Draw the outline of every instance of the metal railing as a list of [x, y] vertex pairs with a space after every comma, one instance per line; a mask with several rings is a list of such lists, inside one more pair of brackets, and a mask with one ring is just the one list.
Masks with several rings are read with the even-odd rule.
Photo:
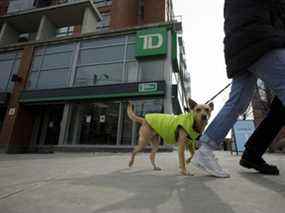
[[[5, 7], [0, 8], [0, 14], [10, 14], [8, 15], [14, 14], [25, 11], [30, 10], [37, 8], [41, 8], [50, 6], [55, 5], [63, 4], [67, 3], [71, 3], [83, 1], [84, 0], [24, 0], [26, 1], [20, 0], [10, 0], [8, 5]], [[97, 7], [107, 6], [112, 4], [112, 0], [93, 0], [93, 1]]]

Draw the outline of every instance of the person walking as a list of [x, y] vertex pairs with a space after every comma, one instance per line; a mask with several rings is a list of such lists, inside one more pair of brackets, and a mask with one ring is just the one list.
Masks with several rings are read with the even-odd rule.
[[[285, 105], [285, 0], [225, 0], [224, 9], [224, 29], [225, 33], [224, 44], [224, 50], [227, 69], [227, 76], [232, 79], [231, 91], [228, 99], [222, 108], [201, 137], [199, 143], [201, 144], [200, 149], [196, 151], [192, 160], [193, 165], [217, 177], [226, 178], [231, 176], [220, 165], [213, 153], [213, 150], [217, 149], [224, 139], [229, 130], [232, 128], [238, 117], [241, 114], [246, 110], [253, 96], [256, 86], [257, 78], [261, 79], [273, 91], [280, 101], [283, 108]], [[277, 167], [268, 164], [258, 155], [258, 164], [263, 167], [262, 173], [272, 174], [276, 174]], [[251, 161], [246, 157], [242, 158]], [[254, 150], [248, 154], [255, 152]], [[273, 131], [268, 129], [267, 131]]]

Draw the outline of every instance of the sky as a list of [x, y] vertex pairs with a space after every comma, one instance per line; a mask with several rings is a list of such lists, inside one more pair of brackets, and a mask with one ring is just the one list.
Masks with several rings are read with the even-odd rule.
[[[226, 68], [224, 59], [223, 44], [224, 31], [223, 30], [223, 8], [224, 0], [173, 0], [173, 3], [175, 15], [182, 15], [183, 31], [183, 37], [185, 44], [188, 69], [191, 75], [191, 79], [192, 99], [199, 103], [204, 103], [227, 85], [230, 81], [226, 75]], [[226, 92], [214, 100], [215, 108], [212, 118], [216, 115], [219, 110], [227, 99], [229, 90], [228, 88]]]

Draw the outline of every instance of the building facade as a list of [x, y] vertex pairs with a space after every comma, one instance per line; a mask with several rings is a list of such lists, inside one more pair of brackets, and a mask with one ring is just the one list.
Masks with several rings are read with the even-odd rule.
[[[129, 100], [134, 104], [136, 113], [142, 116], [148, 112], [181, 113], [187, 105], [186, 101], [190, 96], [190, 78], [185, 61], [185, 53], [183, 45], [181, 22], [176, 21], [173, 12], [171, 0], [156, 0], [155, 6], [151, 0], [53, 0], [49, 1], [33, 0], [10, 0], [0, 4], [0, 29], [0, 146], [9, 153], [19, 153], [40, 148], [47, 148], [52, 147], [58, 150], [129, 150], [137, 141], [138, 124], [133, 123], [127, 116], [126, 111]], [[162, 148], [171, 149], [165, 145], [162, 144]]]

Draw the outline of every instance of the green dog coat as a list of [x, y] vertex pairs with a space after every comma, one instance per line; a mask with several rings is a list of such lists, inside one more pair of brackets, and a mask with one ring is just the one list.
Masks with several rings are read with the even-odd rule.
[[165, 143], [170, 144], [175, 144], [176, 140], [176, 132], [178, 127], [181, 126], [187, 133], [193, 143], [195, 143], [195, 142], [200, 134], [193, 130], [194, 119], [192, 113], [187, 113], [179, 115], [162, 114], [158, 113], [149, 113], [151, 114], [146, 114], [145, 119], [148, 123], [159, 135], [164, 141]]

